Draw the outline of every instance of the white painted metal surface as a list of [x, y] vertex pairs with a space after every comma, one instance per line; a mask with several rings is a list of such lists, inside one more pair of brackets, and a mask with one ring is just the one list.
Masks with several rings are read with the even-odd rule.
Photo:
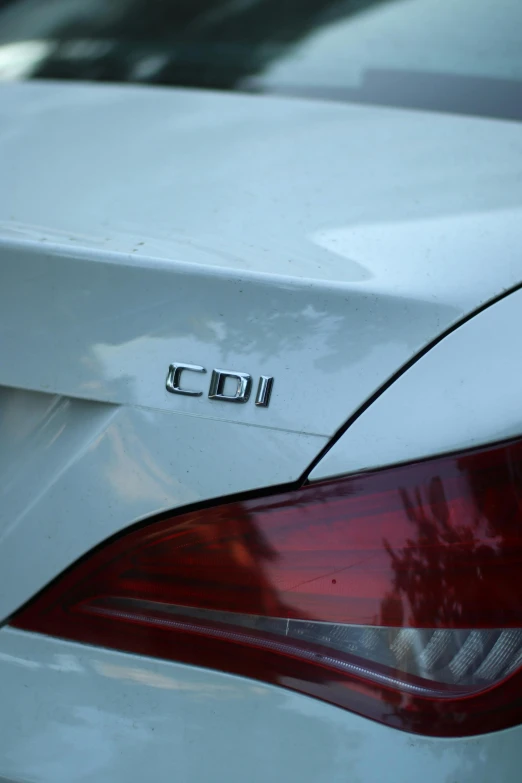
[[447, 740], [419, 737], [386, 727], [297, 693], [217, 672], [98, 649], [5, 629], [0, 632], [0, 680], [2, 684], [2, 702], [11, 708], [0, 710], [0, 780], [34, 783], [142, 783], [146, 781], [182, 781], [186, 783], [299, 781], [303, 783], [418, 783], [420, 776], [424, 783], [519, 783], [522, 727], [477, 738]]
[[[39, 83], [2, 85], [0, 108], [0, 313], [6, 339], [0, 369], [0, 384], [113, 403], [137, 405], [329, 436], [402, 364], [439, 333], [475, 307], [521, 280], [519, 249], [522, 243], [522, 128], [518, 124], [385, 109], [185, 91]], [[267, 410], [168, 395], [163, 387], [168, 366], [173, 360], [275, 377], [273, 401]]]
[[[71, 85], [2, 85], [0, 97], [0, 617], [5, 618], [87, 550], [136, 521], [192, 503], [297, 480], [343, 422], [400, 367], [451, 324], [522, 279], [522, 128], [517, 124], [392, 110], [184, 91]], [[409, 737], [301, 695], [220, 674], [3, 629], [0, 633], [0, 777], [8, 781], [131, 783], [144, 780], [219, 781], [418, 781], [420, 769], [426, 783], [518, 780], [519, 729], [476, 739], [441, 741]], [[178, 361], [204, 366], [208, 373], [191, 379], [203, 391], [214, 367], [276, 378], [269, 408], [168, 394], [164, 386], [169, 364]], [[461, 369], [484, 385], [454, 438], [493, 438], [502, 426], [514, 433], [516, 384], [500, 391], [470, 359]], [[381, 448], [379, 461], [402, 459], [389, 421], [390, 445], [374, 440], [382, 396], [356, 457], [344, 438], [314, 473], [315, 477], [358, 468]], [[445, 414], [419, 434], [429, 411], [417, 405], [423, 379], [406, 388], [412, 430], [400, 453], [419, 454], [448, 447], [439, 431]], [[463, 328], [461, 348], [443, 340], [425, 375], [432, 379], [447, 356], [456, 363], [470, 338], [473, 321]], [[506, 314], [483, 332], [482, 351], [492, 356], [511, 322]], [[505, 404], [489, 427], [473, 429], [480, 413], [494, 402]], [[509, 383], [508, 354], [498, 350], [492, 364]], [[398, 420], [397, 408], [390, 403], [387, 415]]]
[[389, 387], [350, 427], [319, 463], [310, 476], [311, 480], [424, 458], [438, 454], [465, 449], [522, 435], [522, 340], [522, 290], [518, 290], [481, 312], [442, 340]]
[[[181, 413], [204, 418], [330, 436], [358, 404], [442, 327], [462, 315], [464, 304], [426, 303], [420, 298], [387, 294], [367, 297], [337, 284], [326, 286], [260, 275], [252, 276], [174, 263], [157, 268], [152, 261], [135, 262], [122, 255], [91, 254], [85, 258], [86, 251], [47, 251], [44, 243], [21, 246], [0, 243], [0, 324], [9, 337], [2, 346], [0, 384], [72, 397]], [[261, 375], [274, 376], [274, 387], [269, 408], [257, 409], [253, 399], [243, 406], [208, 400], [211, 371], [216, 368], [249, 373], [256, 383]], [[176, 361], [206, 367], [206, 376], [185, 377], [190, 387], [202, 391], [204, 396], [196, 398], [169, 394], [165, 387], [169, 365]], [[418, 325], [414, 333], [409, 326], [413, 320]], [[328, 395], [329, 405], [319, 404]]]

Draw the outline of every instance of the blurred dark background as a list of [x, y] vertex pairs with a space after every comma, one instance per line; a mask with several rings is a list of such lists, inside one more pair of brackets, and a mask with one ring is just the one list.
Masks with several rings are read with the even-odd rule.
[[522, 1], [510, 0], [293, 0], [0, 0], [0, 78], [37, 78], [149, 83], [182, 87], [248, 91], [426, 109], [464, 114], [522, 119]]

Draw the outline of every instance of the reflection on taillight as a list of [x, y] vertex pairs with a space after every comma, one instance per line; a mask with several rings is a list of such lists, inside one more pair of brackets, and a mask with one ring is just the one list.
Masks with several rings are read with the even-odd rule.
[[480, 450], [316, 484], [281, 494], [194, 511], [145, 526], [104, 546], [64, 575], [11, 620], [15, 627], [236, 673], [295, 689], [396, 727], [430, 735], [461, 736], [495, 730], [522, 720], [522, 440]]

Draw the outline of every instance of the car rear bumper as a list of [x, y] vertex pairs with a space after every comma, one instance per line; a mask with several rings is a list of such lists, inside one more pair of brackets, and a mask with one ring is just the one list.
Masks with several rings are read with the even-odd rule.
[[462, 783], [519, 782], [522, 727], [474, 738], [450, 740], [421, 737], [393, 730], [298, 693], [217, 672], [101, 649], [4, 628], [0, 632], [0, 780], [48, 783], [124, 783], [163, 780], [200, 783], [276, 781], [388, 783], [439, 783], [456, 780]]

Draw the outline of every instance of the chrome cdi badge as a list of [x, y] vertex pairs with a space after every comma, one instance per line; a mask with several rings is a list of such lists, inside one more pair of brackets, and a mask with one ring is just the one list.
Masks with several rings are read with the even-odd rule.
[[[208, 394], [209, 399], [237, 403], [245, 403], [249, 400], [252, 389], [252, 378], [249, 374], [218, 369], [213, 369]], [[182, 386], [182, 373], [189, 372], [205, 374], [207, 372], [204, 367], [190, 364], [175, 363], [170, 365], [166, 381], [166, 388], [168, 392], [185, 396], [198, 397], [203, 395], [203, 391], [196, 391]], [[255, 402], [257, 407], [268, 407], [273, 386], [274, 378], [269, 376], [261, 376], [259, 380]], [[229, 379], [235, 386], [233, 393], [225, 393], [225, 385]]]

